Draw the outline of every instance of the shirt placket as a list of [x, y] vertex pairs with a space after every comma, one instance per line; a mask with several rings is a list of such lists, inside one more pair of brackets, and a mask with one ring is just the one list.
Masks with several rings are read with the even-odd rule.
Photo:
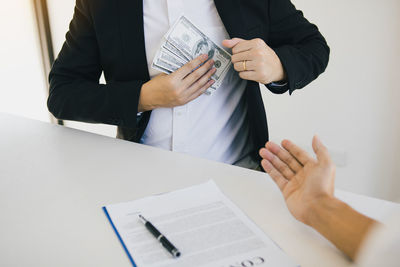
[[[186, 124], [188, 113], [188, 105], [183, 105], [185, 106], [180, 106], [172, 108], [172, 151], [182, 152], [186, 152], [186, 145], [185, 143], [187, 123]], [[168, 18], [170, 26], [174, 24], [184, 12], [184, 5], [183, 0], [167, 0]]]
[[188, 107], [189, 106], [185, 105], [184, 106], [174, 107], [173, 110], [173, 119], [172, 140], [172, 151], [181, 152], [186, 152], [186, 147], [187, 127], [188, 111]]

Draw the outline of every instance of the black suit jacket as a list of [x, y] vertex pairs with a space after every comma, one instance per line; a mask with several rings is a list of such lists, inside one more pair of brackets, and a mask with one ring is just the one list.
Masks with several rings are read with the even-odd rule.
[[[145, 49], [143, 18], [143, 0], [77, 0], [74, 15], [64, 44], [53, 66], [49, 77], [50, 83], [50, 92], [48, 100], [48, 108], [53, 115], [59, 119], [118, 125], [118, 137], [135, 142], [139, 141], [147, 125], [151, 112], [146, 112], [138, 119], [137, 110], [141, 87], [149, 78]], [[304, 87], [325, 70], [329, 57], [329, 47], [316, 26], [308, 22], [289, 0], [215, 0], [218, 12], [230, 36], [246, 39], [261, 38], [277, 53], [287, 74], [288, 84], [284, 87], [266, 86], [271, 91], [278, 94]], [[268, 139], [268, 133], [266, 116], [259, 86], [257, 82], [248, 82], [245, 95], [248, 108], [248, 116], [251, 138], [256, 148], [263, 146]], [[103, 71], [107, 84], [99, 84], [99, 78]], [[257, 158], [257, 150], [253, 155]]]

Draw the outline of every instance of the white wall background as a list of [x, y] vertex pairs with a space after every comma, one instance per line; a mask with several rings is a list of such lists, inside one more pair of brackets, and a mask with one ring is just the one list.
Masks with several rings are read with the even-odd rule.
[[6, 112], [44, 121], [50, 121], [46, 106], [47, 90], [43, 70], [39, 45], [37, 37], [37, 29], [34, 23], [34, 16], [33, 7], [30, 0], [16, 0], [12, 1], [0, 0], [0, 87], [0, 112]]
[[331, 49], [331, 58], [327, 71], [317, 80], [303, 90], [295, 92], [292, 96], [273, 95], [267, 92], [263, 93], [267, 110], [272, 140], [290, 138], [302, 145], [310, 147], [311, 138], [314, 133], [318, 133], [331, 150], [336, 162], [340, 163], [337, 172], [337, 186], [346, 190], [394, 200], [400, 198], [400, 111], [400, 89], [398, 78], [400, 55], [400, 0], [373, 1], [369, 0], [339, 0], [335, 1], [307, 0], [294, 0], [296, 7], [304, 11], [306, 17], [317, 24], [327, 39]]
[[[400, 57], [400, 0], [340, 0], [334, 1], [322, 0], [293, 0], [297, 7], [305, 12], [306, 17], [317, 24], [327, 39], [332, 50], [330, 63], [327, 72], [309, 86], [291, 96], [285, 95], [274, 95], [263, 89], [264, 98], [268, 115], [271, 139], [279, 141], [284, 138], [290, 138], [309, 149], [312, 135], [317, 132], [330, 149], [339, 166], [337, 172], [337, 187], [350, 191], [393, 200], [400, 197], [400, 119], [397, 118], [400, 113], [400, 89], [397, 80]], [[0, 87], [0, 111], [5, 111], [43, 120], [48, 120], [45, 102], [44, 80], [39, 59], [39, 49], [35, 37], [36, 29], [31, 22], [33, 18], [29, 0], [8, 1], [0, 0], [5, 9], [0, 9], [0, 32], [2, 36], [0, 74], [2, 81]], [[56, 52], [60, 49], [73, 12], [74, 0], [48, 0]], [[69, 123], [67, 125], [113, 136], [115, 131], [114, 127]]]

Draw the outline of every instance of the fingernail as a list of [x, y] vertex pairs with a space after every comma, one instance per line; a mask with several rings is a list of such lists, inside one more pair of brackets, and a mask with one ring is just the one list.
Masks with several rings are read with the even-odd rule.
[[201, 58], [204, 60], [208, 59], [208, 54], [203, 54]]
[[290, 144], [290, 141], [286, 139], [284, 139], [285, 140], [282, 140], [281, 144], [283, 145], [281, 146], [286, 146]]
[[322, 142], [319, 136], [317, 135], [315, 135], [315, 140], [318, 146], [320, 146], [324, 147], [325, 146]]

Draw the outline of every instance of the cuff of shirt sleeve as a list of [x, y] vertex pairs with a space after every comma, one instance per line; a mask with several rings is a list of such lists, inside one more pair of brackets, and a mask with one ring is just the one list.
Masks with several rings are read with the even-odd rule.
[[270, 85], [276, 87], [282, 87], [287, 85], [287, 82], [273, 82], [268, 85]]
[[285, 93], [288, 89], [288, 82], [273, 82], [266, 85], [266, 87], [272, 92], [276, 94], [281, 94]]

